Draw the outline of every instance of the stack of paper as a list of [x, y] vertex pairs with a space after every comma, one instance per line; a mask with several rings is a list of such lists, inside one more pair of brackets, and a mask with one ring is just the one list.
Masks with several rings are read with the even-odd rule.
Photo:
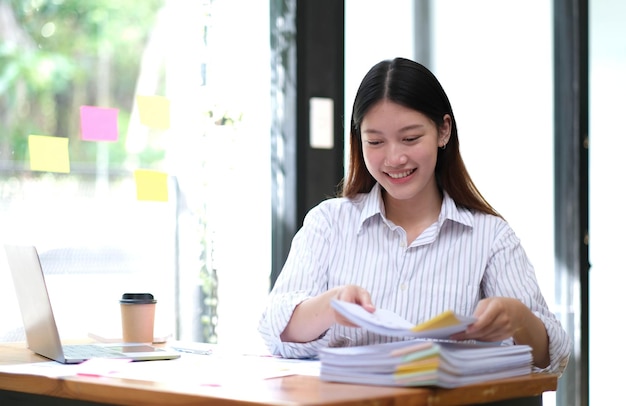
[[326, 381], [393, 386], [436, 386], [450, 388], [496, 379], [500, 379], [529, 374], [531, 370], [532, 358], [530, 346], [514, 345], [503, 346], [498, 344], [432, 341], [421, 339], [410, 340], [365, 346], [322, 349], [320, 353], [320, 378]]
[[320, 351], [320, 378], [326, 381], [393, 386], [436, 386], [450, 388], [496, 379], [500, 379], [529, 374], [532, 366], [531, 346], [521, 345], [502, 345], [502, 343], [468, 342], [444, 340], [451, 335], [464, 330], [476, 319], [469, 317], [463, 317], [449, 311], [419, 325], [413, 325], [392, 312], [379, 309], [374, 313], [367, 312], [360, 306], [348, 302], [333, 301], [332, 306], [345, 317], [354, 323], [370, 331], [389, 336], [411, 338], [407, 340], [365, 346], [338, 348], [325, 348]]

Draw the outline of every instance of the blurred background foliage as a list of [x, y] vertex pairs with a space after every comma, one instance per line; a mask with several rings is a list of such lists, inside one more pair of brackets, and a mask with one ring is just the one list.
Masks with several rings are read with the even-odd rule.
[[[0, 141], [0, 162], [4, 167], [23, 168], [28, 157], [27, 138], [30, 134], [69, 137], [73, 171], [91, 167], [97, 158], [97, 143], [80, 141], [80, 124], [79, 109], [81, 105], [93, 105], [119, 109], [119, 142], [109, 144], [107, 155], [111, 169], [122, 166], [127, 158], [125, 144], [126, 132], [134, 100], [136, 83], [141, 66], [141, 57], [159, 11], [165, 0], [142, 0], [137, 2], [124, 0], [0, 0], [0, 122], [2, 126]], [[140, 152], [143, 165], [161, 159], [164, 154], [158, 147]]]

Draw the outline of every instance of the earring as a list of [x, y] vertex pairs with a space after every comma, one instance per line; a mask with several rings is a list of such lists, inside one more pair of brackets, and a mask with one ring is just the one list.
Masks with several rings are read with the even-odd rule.
[[440, 148], [443, 150], [445, 150], [447, 146], [447, 143], [445, 144]]

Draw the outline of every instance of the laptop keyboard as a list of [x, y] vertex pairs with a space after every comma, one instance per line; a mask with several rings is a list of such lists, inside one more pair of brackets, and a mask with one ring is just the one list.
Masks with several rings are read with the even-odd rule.
[[102, 347], [97, 345], [81, 344], [79, 345], [63, 345], [63, 349], [65, 357], [71, 359], [79, 359], [102, 358], [127, 358], [123, 353], [116, 351], [111, 348]]

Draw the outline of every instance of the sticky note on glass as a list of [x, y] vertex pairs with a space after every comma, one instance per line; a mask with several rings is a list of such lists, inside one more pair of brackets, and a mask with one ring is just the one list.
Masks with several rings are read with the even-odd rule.
[[89, 106], [80, 106], [81, 139], [89, 141], [118, 141], [118, 109]]
[[146, 201], [168, 201], [168, 174], [161, 172], [141, 169], [134, 172], [137, 200]]
[[138, 105], [140, 122], [144, 125], [156, 129], [168, 129], [170, 126], [170, 100], [161, 96], [137, 96], [137, 103]]
[[60, 137], [37, 135], [29, 135], [28, 140], [28, 144], [30, 159], [30, 169], [33, 171], [39, 171], [65, 173], [70, 173], [69, 150], [69, 139], [64, 137]]

